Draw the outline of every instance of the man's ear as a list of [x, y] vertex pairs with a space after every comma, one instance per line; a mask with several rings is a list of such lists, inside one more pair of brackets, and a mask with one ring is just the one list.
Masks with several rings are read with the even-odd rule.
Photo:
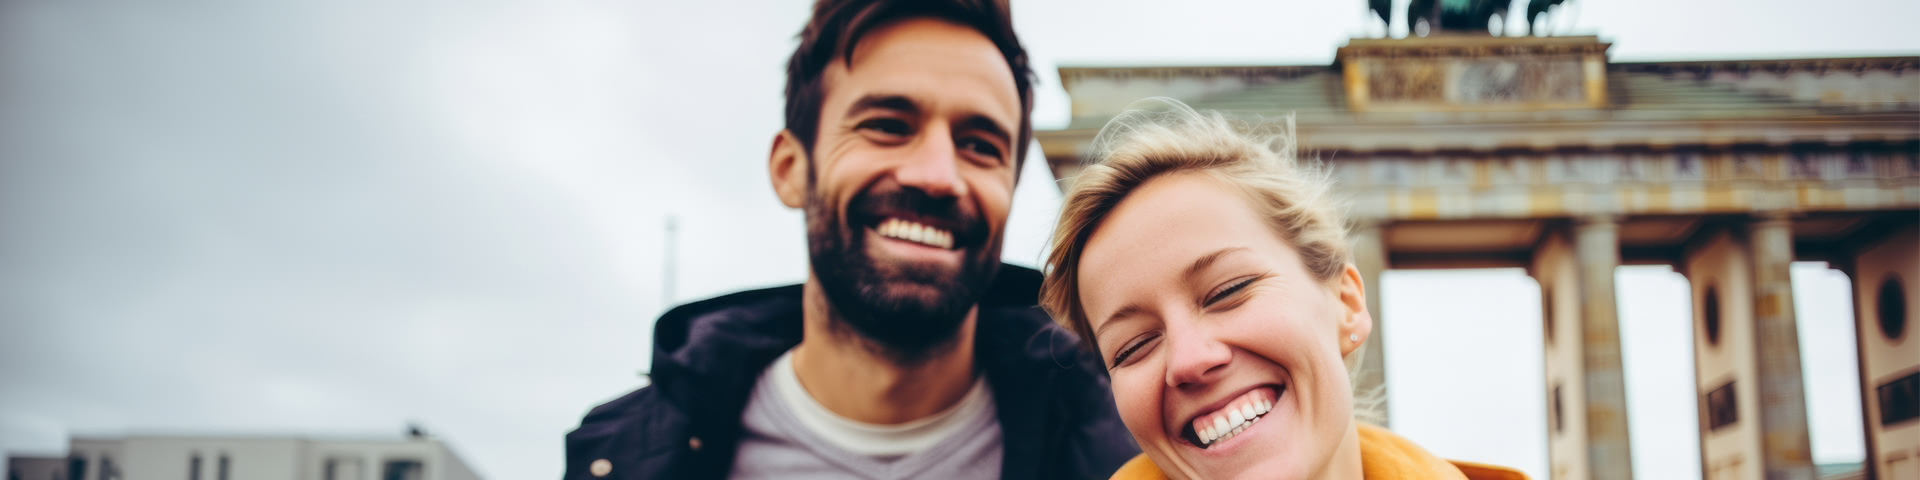
[[773, 188], [782, 203], [791, 208], [804, 208], [808, 189], [811, 188], [808, 172], [811, 168], [807, 150], [791, 131], [783, 129], [774, 137], [769, 157], [769, 171]]
[[1340, 319], [1339, 326], [1341, 351], [1343, 356], [1350, 354], [1369, 339], [1373, 325], [1373, 321], [1367, 307], [1366, 297], [1367, 293], [1363, 278], [1355, 265], [1347, 264], [1340, 275], [1338, 291], [1340, 308], [1343, 314]]

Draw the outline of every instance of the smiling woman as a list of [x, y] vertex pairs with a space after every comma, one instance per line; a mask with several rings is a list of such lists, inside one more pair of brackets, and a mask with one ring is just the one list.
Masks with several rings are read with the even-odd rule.
[[1071, 181], [1048, 260], [1041, 302], [1057, 320], [1077, 332], [1108, 366], [1120, 417], [1146, 453], [1116, 473], [1115, 478], [1269, 478], [1346, 480], [1368, 478], [1525, 478], [1519, 472], [1504, 468], [1440, 460], [1410, 442], [1364, 422], [1372, 413], [1356, 406], [1352, 376], [1372, 326], [1361, 277], [1349, 258], [1344, 222], [1329, 194], [1331, 183], [1323, 169], [1295, 161], [1291, 121], [1255, 126], [1236, 124], [1215, 113], [1199, 113], [1172, 99], [1153, 99], [1162, 108], [1130, 111], [1107, 124], [1095, 141], [1094, 163]]

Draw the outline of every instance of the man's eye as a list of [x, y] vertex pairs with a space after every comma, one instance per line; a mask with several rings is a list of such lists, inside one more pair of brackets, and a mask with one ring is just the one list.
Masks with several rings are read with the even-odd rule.
[[859, 129], [872, 131], [887, 135], [896, 136], [905, 136], [911, 134], [911, 129], [908, 123], [902, 120], [889, 118], [881, 118], [877, 119], [872, 119], [861, 122], [858, 126]]
[[993, 159], [997, 161], [1003, 158], [1001, 150], [989, 142], [979, 139], [967, 139], [959, 142], [959, 149]]

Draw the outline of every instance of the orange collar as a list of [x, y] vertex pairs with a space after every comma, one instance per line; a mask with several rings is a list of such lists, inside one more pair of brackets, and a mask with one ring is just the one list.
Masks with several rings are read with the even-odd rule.
[[[1467, 462], [1442, 460], [1406, 439], [1381, 428], [1359, 423], [1358, 429], [1364, 477], [1369, 480], [1424, 479], [1455, 480], [1527, 480], [1521, 471], [1503, 467]], [[1112, 476], [1112, 480], [1166, 480], [1166, 475], [1143, 453], [1125, 464]]]

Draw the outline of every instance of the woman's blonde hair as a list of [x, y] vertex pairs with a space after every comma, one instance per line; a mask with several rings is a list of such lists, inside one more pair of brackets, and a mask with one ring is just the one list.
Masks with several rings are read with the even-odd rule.
[[[1303, 163], [1297, 159], [1293, 117], [1249, 124], [1230, 120], [1216, 112], [1199, 112], [1170, 97], [1142, 100], [1104, 126], [1094, 140], [1086, 167], [1069, 181], [1045, 266], [1039, 302], [1058, 323], [1079, 335], [1087, 349], [1098, 351], [1078, 292], [1079, 263], [1085, 244], [1107, 215], [1134, 190], [1154, 178], [1180, 173], [1202, 174], [1240, 190], [1281, 239], [1297, 250], [1309, 275], [1329, 285], [1335, 284], [1352, 259], [1341, 208], [1331, 196], [1332, 182], [1327, 169], [1317, 161]], [[1346, 359], [1351, 381], [1361, 360], [1358, 349]]]

